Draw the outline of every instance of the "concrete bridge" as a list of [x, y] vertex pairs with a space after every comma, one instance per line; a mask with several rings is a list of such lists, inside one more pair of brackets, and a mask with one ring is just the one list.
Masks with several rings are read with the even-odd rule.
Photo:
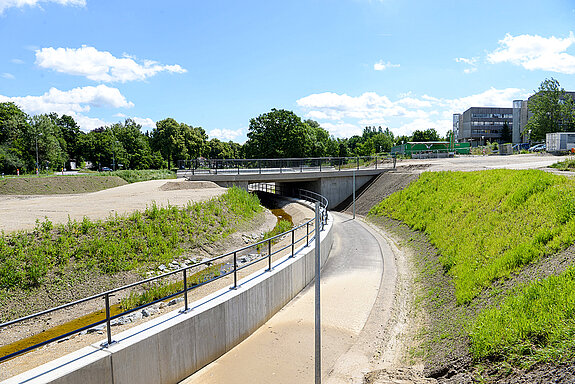
[[333, 209], [352, 195], [354, 186], [356, 191], [382, 173], [395, 169], [395, 158], [372, 156], [374, 157], [279, 159], [207, 160], [183, 163], [179, 163], [178, 178], [186, 178], [192, 181], [211, 181], [223, 187], [237, 186], [246, 189], [251, 183], [274, 183], [285, 191], [292, 189], [303, 189], [315, 192], [327, 198], [329, 202], [329, 208]]

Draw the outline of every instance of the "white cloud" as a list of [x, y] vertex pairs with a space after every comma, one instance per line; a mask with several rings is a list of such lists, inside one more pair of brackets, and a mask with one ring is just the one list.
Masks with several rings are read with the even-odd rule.
[[6, 79], [11, 80], [15, 79], [15, 76], [13, 74], [9, 73], [3, 73], [2, 72], [1, 77]]
[[43, 48], [36, 51], [36, 64], [41, 67], [54, 70], [58, 72], [63, 73], [80, 76], [84, 76], [90, 80], [102, 82], [123, 82], [139, 80], [144, 80], [149, 77], [153, 76], [160, 72], [179, 73], [184, 73], [187, 71], [179, 65], [162, 65], [154, 61], [148, 60], [144, 60], [139, 64], [134, 58], [125, 54], [122, 58], [115, 57], [110, 52], [100, 51], [93, 47], [84, 46], [80, 48]]
[[82, 130], [87, 132], [100, 127], [109, 126], [114, 124], [98, 118], [93, 118], [73, 112], [68, 114], [69, 115], [74, 118], [74, 119], [78, 124]]
[[465, 64], [469, 66], [468, 68], [464, 69], [464, 74], [469, 74], [477, 71], [477, 64], [478, 58], [476, 57], [472, 57], [474, 58], [456, 58], [455, 60], [456, 62]]
[[567, 38], [558, 38], [553, 36], [549, 38], [536, 35], [524, 35], [514, 36], [507, 34], [504, 39], [499, 41], [499, 48], [487, 56], [489, 63], [503, 63], [507, 62], [521, 66], [528, 70], [539, 70], [548, 71], [566, 74], [575, 74], [575, 56], [566, 52], [575, 42], [575, 37], [572, 31]]
[[348, 137], [361, 133], [364, 126], [376, 126], [389, 127], [397, 135], [410, 134], [417, 129], [421, 130], [430, 128], [434, 128], [442, 135], [452, 128], [452, 114], [462, 112], [473, 106], [504, 106], [512, 107], [512, 100], [527, 97], [528, 93], [516, 88], [500, 89], [491, 88], [478, 94], [455, 99], [443, 99], [425, 95], [418, 97], [410, 93], [402, 95], [395, 101], [390, 100], [387, 96], [369, 92], [356, 97], [328, 92], [317, 94], [313, 94], [297, 100], [297, 104], [304, 110], [305, 117], [315, 119], [332, 134], [338, 137]]
[[142, 128], [146, 128], [151, 129], [156, 128], [156, 124], [151, 118], [147, 118], [133, 117], [132, 120], [138, 124], [142, 126]]
[[4, 10], [14, 7], [20, 8], [26, 6], [39, 6], [40, 3], [55, 3], [66, 6], [80, 6], [82, 7], [86, 5], [86, 0], [0, 0], [0, 15], [3, 14]]
[[242, 135], [243, 130], [241, 129], [236, 130], [224, 129], [212, 129], [208, 134], [208, 136], [212, 138], [216, 138], [223, 141], [235, 141], [236, 138]]
[[374, 64], [374, 70], [378, 71], [382, 71], [391, 68], [396, 68], [400, 67], [400, 64], [393, 64], [388, 61], [389, 62], [383, 62], [385, 61], [381, 60], [380, 61]]
[[75, 88], [67, 91], [62, 91], [53, 87], [47, 92], [40, 96], [9, 97], [0, 95], [0, 102], [13, 102], [20, 107], [27, 113], [32, 115], [46, 113], [55, 112], [59, 114], [66, 114], [74, 117], [84, 130], [92, 129], [103, 125], [107, 125], [108, 123], [96, 118], [90, 118], [81, 114], [91, 110], [91, 108], [130, 108], [135, 105], [130, 102], [122, 95], [118, 89], [109, 87], [104, 85]]
[[23, 60], [19, 59], [11, 59], [10, 61], [14, 64], [24, 64], [25, 62]]

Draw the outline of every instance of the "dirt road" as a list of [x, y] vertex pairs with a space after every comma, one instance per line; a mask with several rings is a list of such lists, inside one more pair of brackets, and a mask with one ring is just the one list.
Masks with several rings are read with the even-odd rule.
[[85, 215], [91, 219], [104, 219], [111, 215], [129, 213], [138, 210], [142, 210], [153, 204], [183, 206], [189, 201], [204, 201], [222, 194], [227, 190], [212, 183], [187, 181], [182, 180], [158, 180], [136, 183], [91, 193], [70, 195], [28, 196], [0, 195], [0, 231], [8, 232], [33, 229], [37, 220], [42, 221], [46, 218], [55, 223], [66, 223], [69, 219], [81, 221]]

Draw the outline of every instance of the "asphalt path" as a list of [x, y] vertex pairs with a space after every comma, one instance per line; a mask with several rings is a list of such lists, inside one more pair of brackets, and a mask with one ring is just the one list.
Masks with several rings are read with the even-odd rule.
[[[384, 270], [384, 258], [380, 241], [369, 227], [345, 214], [334, 213], [334, 243], [328, 260], [322, 271], [321, 284], [322, 340], [322, 377], [328, 377], [334, 370], [334, 366], [351, 348], [358, 341], [378, 296]], [[312, 283], [250, 337], [223, 356], [182, 382], [186, 384], [198, 383], [309, 383], [314, 381], [314, 284]]]

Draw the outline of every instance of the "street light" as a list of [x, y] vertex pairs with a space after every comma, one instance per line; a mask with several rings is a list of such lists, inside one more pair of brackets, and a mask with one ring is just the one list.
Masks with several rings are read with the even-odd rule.
[[35, 141], [36, 157], [36, 173], [38, 176], [39, 172], [39, 162], [38, 145], [38, 136], [42, 136], [42, 133], [38, 133], [35, 137]]

